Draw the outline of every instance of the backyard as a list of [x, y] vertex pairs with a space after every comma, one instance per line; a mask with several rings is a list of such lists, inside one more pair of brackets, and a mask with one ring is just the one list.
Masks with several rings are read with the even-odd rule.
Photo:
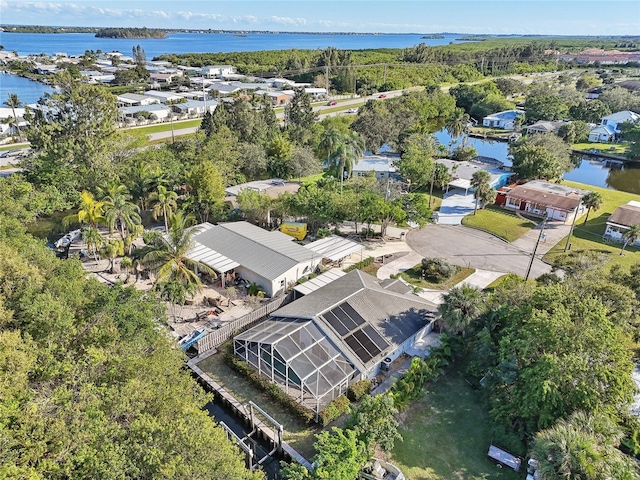
[[628, 145], [625, 143], [620, 144], [600, 143], [579, 143], [572, 145], [572, 149], [580, 151], [589, 151], [594, 150], [602, 153], [614, 155], [624, 155], [628, 149]]
[[511, 212], [495, 205], [491, 205], [483, 209], [479, 209], [475, 215], [471, 214], [464, 217], [462, 221], [463, 225], [486, 231], [495, 235], [511, 243], [521, 237], [534, 227], [542, 219], [522, 218]]
[[521, 446], [514, 440], [498, 440], [496, 431], [482, 401], [480, 392], [472, 389], [463, 376], [461, 366], [455, 364], [434, 384], [429, 384], [421, 398], [410, 404], [406, 411], [401, 414], [402, 419], [400, 432], [404, 440], [396, 443], [390, 460], [400, 468], [409, 480], [523, 480], [524, 473], [516, 473], [507, 468], [500, 468], [486, 456], [491, 441], [522, 456]]
[[603, 202], [599, 210], [591, 212], [587, 223], [583, 226], [584, 218], [578, 219], [570, 244], [572, 248], [564, 253], [566, 237], [555, 246], [544, 256], [543, 260], [554, 265], [560, 266], [570, 261], [580, 254], [602, 254], [609, 265], [617, 264], [628, 266], [640, 262], [640, 249], [628, 246], [623, 256], [619, 256], [622, 244], [613, 242], [605, 242], [602, 237], [606, 228], [606, 221], [616, 208], [632, 200], [640, 201], [640, 196], [624, 192], [595, 187], [575, 182], [564, 181], [564, 184], [601, 193]]

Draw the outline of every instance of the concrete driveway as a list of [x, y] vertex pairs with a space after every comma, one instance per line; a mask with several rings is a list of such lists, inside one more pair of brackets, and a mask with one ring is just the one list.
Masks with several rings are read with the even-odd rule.
[[475, 200], [472, 193], [466, 195], [463, 189], [453, 189], [444, 195], [441, 206], [438, 212], [437, 224], [454, 225], [460, 225], [464, 216], [465, 216], [473, 212], [475, 204]]
[[[512, 272], [524, 277], [530, 260], [531, 251], [525, 251], [485, 232], [459, 225], [429, 225], [422, 229], [409, 232], [406, 238], [407, 244], [415, 251], [423, 257], [441, 257], [457, 265], [496, 272]], [[534, 278], [551, 271], [551, 267], [538, 259], [542, 256], [538, 253], [532, 267], [530, 277]]]

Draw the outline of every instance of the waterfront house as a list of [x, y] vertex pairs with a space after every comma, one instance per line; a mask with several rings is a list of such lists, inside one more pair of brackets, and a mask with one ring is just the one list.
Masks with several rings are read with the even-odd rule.
[[514, 130], [515, 126], [515, 122], [516, 118], [523, 116], [525, 112], [518, 110], [508, 110], [506, 111], [498, 112], [484, 117], [482, 122], [483, 126], [493, 128], [498, 128], [506, 130]]
[[207, 265], [222, 276], [232, 271], [244, 280], [255, 283], [270, 297], [283, 293], [288, 286], [303, 277], [313, 273], [322, 259], [318, 254], [294, 242], [292, 237], [278, 231], [268, 231], [245, 221], [215, 224], [204, 223], [194, 227], [196, 232], [193, 237], [194, 245], [187, 256]]
[[394, 163], [400, 161], [400, 155], [396, 154], [372, 154], [370, 155], [365, 155], [358, 160], [356, 164], [353, 165], [352, 172], [353, 176], [363, 177], [369, 175], [372, 171], [378, 180], [396, 179], [400, 179], [400, 177]]
[[207, 78], [222, 77], [236, 73], [236, 68], [231, 65], [213, 65], [211, 66], [206, 66], [201, 68], [200, 73]]
[[543, 134], [552, 133], [557, 134], [560, 127], [564, 125], [570, 123], [565, 121], [540, 121], [524, 128], [528, 135], [537, 134]]
[[399, 280], [380, 280], [359, 270], [354, 270], [345, 275], [335, 275], [325, 284], [274, 312], [269, 319], [234, 337], [234, 353], [300, 403], [311, 409], [317, 414], [332, 400], [347, 392], [349, 385], [363, 379], [372, 379], [382, 370], [388, 370], [392, 362], [403, 354], [422, 355], [433, 335], [429, 336], [438, 314], [436, 305], [412, 293], [412, 289]]
[[589, 192], [584, 190], [545, 181], [534, 180], [507, 190], [504, 208], [515, 210], [528, 214], [566, 223], [572, 223], [577, 214], [578, 217], [585, 213], [586, 209], [582, 202], [582, 198]]
[[602, 143], [616, 140], [621, 131], [622, 126], [625, 122], [638, 123], [640, 120], [640, 115], [631, 111], [619, 111], [607, 116], [603, 117], [599, 126], [591, 130], [589, 136], [589, 141]]
[[497, 189], [507, 184], [513, 174], [502, 169], [502, 162], [488, 157], [477, 157], [477, 160], [465, 161], [457, 161], [439, 158], [434, 160], [438, 163], [446, 167], [453, 177], [447, 186], [447, 191], [451, 188], [459, 188], [465, 190], [465, 195], [472, 191], [471, 182], [474, 173], [480, 170], [488, 171], [490, 178], [489, 182], [492, 189]]
[[[632, 225], [640, 225], [640, 201], [629, 201], [628, 203], [617, 208], [609, 218], [606, 223], [607, 226], [603, 238], [606, 240], [611, 240], [619, 242], [624, 242], [623, 235], [625, 231], [629, 230]], [[640, 238], [633, 244], [640, 247]]]

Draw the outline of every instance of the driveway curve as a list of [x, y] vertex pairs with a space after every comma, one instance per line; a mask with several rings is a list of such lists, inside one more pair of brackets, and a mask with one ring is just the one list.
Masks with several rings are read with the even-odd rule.
[[[530, 259], [531, 252], [522, 250], [488, 233], [460, 225], [429, 225], [422, 229], [412, 231], [407, 234], [406, 241], [412, 249], [423, 257], [441, 257], [456, 265], [497, 272], [512, 273], [525, 277]], [[534, 278], [551, 271], [551, 267], [539, 259], [541, 255], [537, 254], [532, 266], [530, 277]]]

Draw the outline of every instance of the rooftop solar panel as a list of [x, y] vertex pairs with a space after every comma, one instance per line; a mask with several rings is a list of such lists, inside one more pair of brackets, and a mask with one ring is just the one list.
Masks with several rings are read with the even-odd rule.
[[335, 307], [331, 312], [335, 314], [342, 322], [345, 327], [350, 331], [354, 330], [359, 325], [354, 320], [347, 315], [344, 310], [339, 307]]
[[359, 341], [368, 353], [373, 357], [379, 354], [381, 351], [372, 341], [362, 330], [358, 330], [353, 334], [355, 338]]
[[357, 325], [361, 325], [365, 323], [365, 320], [354, 310], [352, 306], [345, 302], [340, 305], [340, 306], [348, 316], [352, 318]]
[[331, 311], [324, 313], [323, 316], [325, 319], [336, 331], [342, 338], [350, 332], [343, 324], [337, 316]]
[[350, 335], [344, 339], [347, 344], [361, 360], [364, 363], [368, 362], [372, 357], [358, 341], [353, 335]]
[[375, 344], [379, 347], [381, 351], [386, 349], [390, 344], [377, 332], [373, 326], [368, 325], [363, 328], [364, 331]]

